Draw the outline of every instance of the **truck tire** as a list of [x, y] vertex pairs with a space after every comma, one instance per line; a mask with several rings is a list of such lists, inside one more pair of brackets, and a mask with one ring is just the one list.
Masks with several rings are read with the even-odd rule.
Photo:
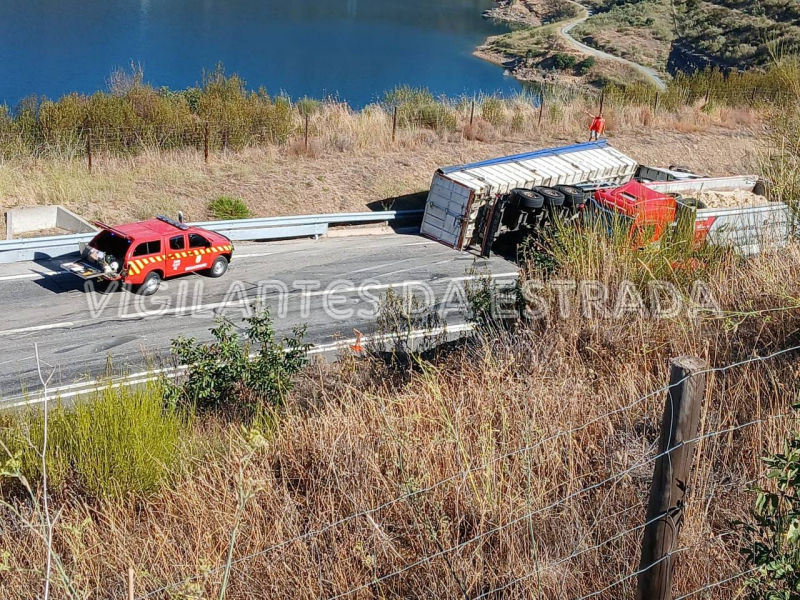
[[543, 196], [547, 205], [553, 207], [559, 207], [563, 205], [565, 201], [565, 195], [561, 192], [554, 188], [548, 187], [537, 187], [533, 190]]
[[136, 294], [143, 296], [150, 296], [156, 293], [160, 286], [162, 279], [160, 275], [157, 271], [152, 271], [146, 276], [144, 281], [136, 290]]
[[770, 200], [771, 190], [771, 186], [768, 180], [762, 179], [758, 179], [753, 189], [753, 193], [757, 195], [765, 197]]
[[564, 185], [562, 186], [557, 186], [554, 188], [565, 196], [564, 206], [580, 206], [585, 204], [587, 196], [586, 192], [579, 188], [572, 186]]
[[537, 210], [543, 208], [546, 199], [540, 194], [535, 191], [519, 188], [511, 190], [511, 202], [518, 207], [529, 210]]
[[218, 278], [222, 276], [227, 271], [228, 267], [228, 260], [223, 256], [219, 256], [214, 262], [211, 267], [211, 268], [204, 272], [208, 277], [214, 278]]
[[689, 198], [683, 197], [680, 203], [688, 207], [699, 210], [706, 209], [707, 205], [703, 202], [695, 198]]

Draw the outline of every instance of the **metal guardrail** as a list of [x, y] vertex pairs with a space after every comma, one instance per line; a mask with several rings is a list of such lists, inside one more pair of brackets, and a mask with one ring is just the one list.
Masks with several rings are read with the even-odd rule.
[[[323, 236], [327, 233], [330, 225], [336, 225], [370, 223], [419, 217], [423, 214], [424, 210], [407, 210], [405, 211], [384, 211], [353, 213], [341, 213], [219, 221], [196, 222], [190, 224], [220, 233], [235, 241], [251, 241]], [[80, 244], [88, 242], [94, 237], [95, 233], [89, 233], [10, 240], [0, 240], [0, 263], [10, 263], [22, 261], [53, 259], [78, 252]]]

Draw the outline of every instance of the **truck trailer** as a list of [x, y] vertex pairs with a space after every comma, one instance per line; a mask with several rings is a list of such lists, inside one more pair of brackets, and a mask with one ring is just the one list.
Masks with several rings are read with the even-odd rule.
[[[579, 217], [630, 220], [633, 227], [655, 225], [655, 237], [643, 241], [654, 244], [679, 218], [694, 218], [695, 238], [698, 242], [731, 246], [741, 255], [752, 255], [769, 247], [784, 247], [791, 237], [792, 223], [790, 208], [785, 204], [767, 201], [765, 183], [754, 176], [711, 178], [693, 174], [684, 169], [646, 167], [610, 146], [606, 140], [559, 147], [436, 170], [432, 181], [421, 228], [422, 235], [455, 249], [488, 255], [498, 234], [525, 228], [542, 228], [555, 218], [575, 219]], [[696, 198], [710, 192], [758, 195], [763, 202], [753, 205], [742, 199], [738, 205], [708, 207]], [[649, 223], [653, 218], [662, 219], [664, 223]]]

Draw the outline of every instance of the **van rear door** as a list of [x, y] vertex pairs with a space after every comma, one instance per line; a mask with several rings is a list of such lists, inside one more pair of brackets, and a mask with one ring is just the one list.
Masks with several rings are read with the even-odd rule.
[[458, 249], [464, 249], [467, 218], [474, 192], [470, 189], [437, 173], [433, 180], [421, 229], [422, 235], [435, 240], [447, 246]]

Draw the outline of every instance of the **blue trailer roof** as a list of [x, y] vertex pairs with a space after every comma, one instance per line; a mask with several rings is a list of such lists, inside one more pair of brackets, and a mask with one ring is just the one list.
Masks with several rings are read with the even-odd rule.
[[607, 140], [603, 139], [595, 142], [588, 142], [550, 149], [545, 149], [503, 157], [488, 160], [474, 163], [443, 168], [439, 170], [442, 174], [446, 174], [454, 172], [512, 162], [522, 161], [540, 157], [557, 155], [592, 149], [599, 149], [606, 148], [608, 144]]

